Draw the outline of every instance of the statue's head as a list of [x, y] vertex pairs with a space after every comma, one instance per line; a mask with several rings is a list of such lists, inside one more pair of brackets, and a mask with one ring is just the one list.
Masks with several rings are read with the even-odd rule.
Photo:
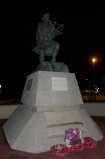
[[49, 21], [50, 18], [50, 14], [49, 13], [45, 13], [42, 18], [42, 21]]

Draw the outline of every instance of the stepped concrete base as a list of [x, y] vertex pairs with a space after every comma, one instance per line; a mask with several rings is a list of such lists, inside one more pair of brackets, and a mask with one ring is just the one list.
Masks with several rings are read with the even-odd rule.
[[51, 149], [49, 148], [55, 144], [60, 144], [64, 143], [64, 136], [65, 130], [72, 127], [75, 128], [80, 128], [82, 132], [82, 136], [88, 136], [92, 137], [96, 141], [102, 140], [103, 136], [101, 131], [98, 127], [86, 112], [82, 109], [80, 109], [80, 104], [84, 104], [83, 103], [80, 92], [77, 81], [75, 77], [75, 74], [71, 73], [57, 72], [40, 71], [33, 73], [27, 77], [21, 100], [23, 105], [19, 106], [16, 110], [4, 125], [4, 131], [7, 138], [9, 144], [12, 149], [28, 152], [37, 153], [47, 151]]
[[102, 140], [103, 136], [101, 131], [98, 127], [86, 112], [83, 110], [62, 111], [52, 112], [35, 112], [28, 108], [24, 106], [21, 106], [17, 108], [17, 109], [12, 115], [6, 123], [5, 123], [3, 128], [9, 144], [12, 149], [17, 150], [28, 152], [37, 153], [44, 152], [50, 150], [50, 147], [54, 145], [55, 144], [60, 144], [64, 143], [64, 133], [67, 129], [72, 127], [75, 128], [79, 128], [82, 132], [83, 137], [85, 136], [89, 136], [93, 138], [93, 139], [97, 141]]

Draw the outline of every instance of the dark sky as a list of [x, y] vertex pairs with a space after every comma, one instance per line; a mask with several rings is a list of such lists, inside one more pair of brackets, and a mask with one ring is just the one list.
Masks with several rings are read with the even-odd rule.
[[1, 82], [4, 82], [4, 85], [11, 85], [13, 86], [8, 88], [13, 89], [18, 92], [23, 88], [26, 76], [32, 72], [39, 62], [39, 56], [32, 52], [32, 48], [36, 45], [35, 36], [36, 29], [38, 22], [40, 22], [43, 14], [50, 11], [50, 19], [59, 23], [60, 24], [64, 23], [64, 31], [63, 29], [64, 34], [56, 38], [56, 41], [60, 42], [61, 45], [59, 53], [57, 57], [57, 61], [61, 61], [68, 65], [69, 71], [75, 73], [80, 76], [84, 74], [91, 76], [92, 72], [92, 63], [90, 60], [93, 55], [98, 57], [98, 61], [96, 64], [96, 71], [98, 76], [105, 75], [105, 16], [105, 9], [104, 5], [71, 5], [70, 7], [64, 8], [0, 8], [0, 54], [1, 58], [0, 65], [0, 78]]

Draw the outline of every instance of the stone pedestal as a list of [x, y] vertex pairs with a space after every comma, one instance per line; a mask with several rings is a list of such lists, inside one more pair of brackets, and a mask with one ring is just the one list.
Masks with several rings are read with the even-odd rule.
[[71, 73], [55, 72], [43, 71], [39, 71], [34, 73], [33, 73], [27, 77], [21, 100], [23, 104], [22, 106], [18, 107], [16, 111], [12, 115], [4, 125], [4, 131], [7, 138], [9, 144], [12, 149], [28, 152], [37, 153], [46, 151], [50, 150], [50, 147], [56, 144], [64, 143], [64, 131], [71, 127], [76, 128], [80, 128], [82, 132], [83, 137], [88, 136], [92, 137], [96, 141], [102, 140], [103, 136], [101, 131], [92, 119], [86, 112], [86, 111], [80, 108], [80, 104], [83, 103], [78, 85], [75, 74]]

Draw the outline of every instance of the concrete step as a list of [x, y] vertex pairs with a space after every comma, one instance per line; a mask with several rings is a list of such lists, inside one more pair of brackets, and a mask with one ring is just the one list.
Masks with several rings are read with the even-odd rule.
[[54, 135], [49, 137], [48, 139], [49, 145], [50, 147], [57, 144], [65, 144], [64, 139], [64, 134], [60, 134], [58, 135]]
[[45, 114], [47, 125], [48, 126], [62, 124], [71, 123], [75, 123], [82, 122], [80, 112], [77, 110], [73, 110], [71, 111], [65, 111], [61, 112], [63, 111], [51, 112], [45, 112]]

